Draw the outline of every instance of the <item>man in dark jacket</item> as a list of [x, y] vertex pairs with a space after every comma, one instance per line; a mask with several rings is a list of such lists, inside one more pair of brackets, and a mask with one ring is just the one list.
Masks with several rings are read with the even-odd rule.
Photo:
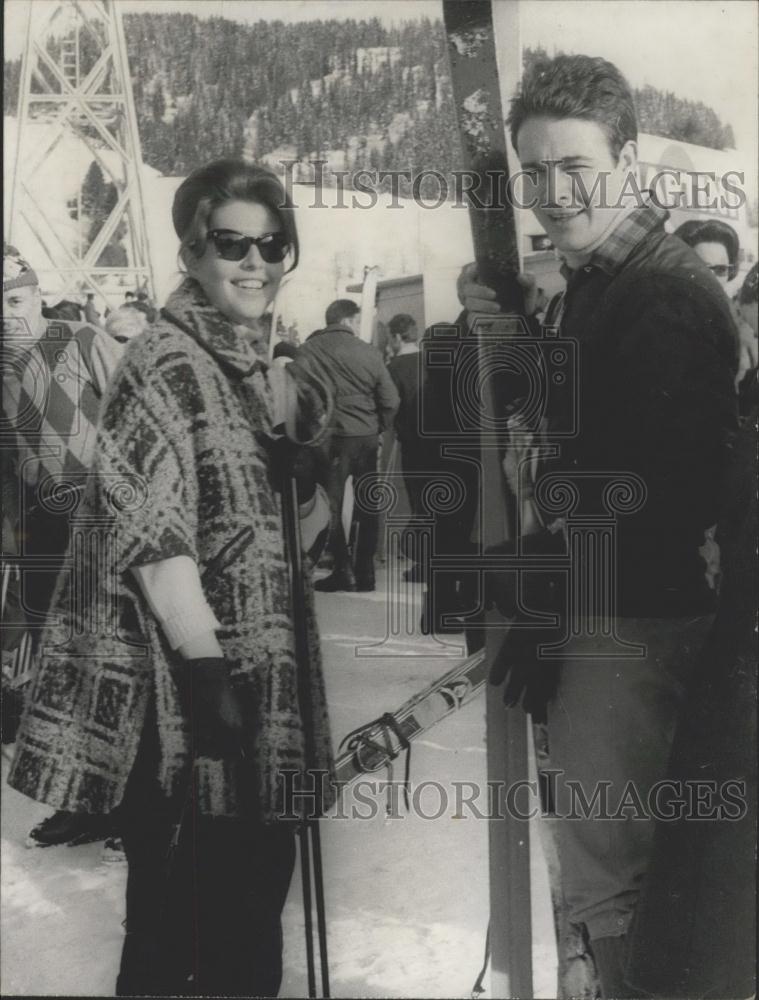
[[399, 314], [390, 319], [389, 330], [397, 349], [387, 368], [399, 393], [400, 403], [394, 419], [395, 432], [401, 453], [401, 465], [412, 511], [416, 513], [418, 506], [418, 480], [412, 476], [417, 467], [417, 453], [421, 445], [418, 424], [419, 420], [420, 356], [418, 342], [419, 333], [415, 320], [408, 314]]
[[[400, 452], [400, 462], [412, 516], [422, 514], [421, 500], [423, 485], [426, 480], [422, 471], [425, 465], [421, 452], [430, 445], [421, 436], [419, 430], [419, 406], [420, 400], [421, 358], [418, 345], [419, 331], [414, 318], [407, 314], [397, 314], [390, 319], [389, 330], [395, 354], [388, 364], [388, 371], [398, 390], [400, 402], [394, 421], [395, 434]], [[404, 574], [406, 580], [419, 582], [424, 578], [423, 566], [416, 561]], [[410, 551], [406, 554], [414, 558]]]
[[[668, 213], [635, 187], [637, 125], [631, 91], [620, 73], [608, 61], [581, 56], [558, 56], [529, 70], [511, 107], [509, 125], [535, 214], [564, 258], [567, 284], [559, 333], [579, 345], [578, 434], [560, 445], [559, 458], [544, 467], [535, 484], [538, 500], [543, 473], [560, 474], [577, 493], [576, 513], [598, 515], [611, 500], [602, 484], [619, 473], [632, 473], [643, 482], [642, 495], [617, 522], [617, 572], [588, 610], [579, 635], [568, 630], [555, 695], [547, 707], [551, 766], [559, 771], [556, 790], [557, 828], [562, 881], [571, 920], [587, 926], [606, 998], [636, 995], [625, 982], [626, 938], [650, 855], [655, 818], [618, 805], [632, 793], [644, 803], [666, 771], [675, 720], [684, 689], [709, 626], [714, 603], [699, 552], [706, 529], [715, 523], [731, 435], [737, 423], [733, 380], [737, 365], [735, 333], [729, 305], [714, 275], [687, 246], [663, 230]], [[472, 267], [463, 277], [463, 300], [468, 311], [498, 312], [494, 294], [479, 285]], [[604, 604], [614, 609], [611, 625], [616, 640], [638, 646], [610, 653], [603, 634]], [[587, 804], [603, 791], [611, 818], [577, 808], [578, 788]], [[552, 411], [552, 392], [547, 395], [548, 440], [560, 414]], [[544, 524], [556, 516], [531, 500]]]
[[330, 499], [332, 523], [329, 547], [335, 561], [331, 575], [316, 583], [315, 589], [326, 592], [345, 591], [373, 591], [375, 587], [374, 558], [378, 535], [378, 516], [365, 508], [358, 495], [355, 505], [355, 516], [358, 527], [355, 557], [355, 574], [342, 521], [342, 510], [346, 481], [351, 475], [355, 486], [363, 475], [376, 472], [379, 436], [390, 424], [399, 402], [398, 394], [377, 349], [358, 338], [360, 308], [351, 300], [341, 299], [331, 303], [326, 312], [326, 327], [312, 334], [299, 351], [298, 364], [312, 371], [333, 388], [334, 402], [327, 487]]

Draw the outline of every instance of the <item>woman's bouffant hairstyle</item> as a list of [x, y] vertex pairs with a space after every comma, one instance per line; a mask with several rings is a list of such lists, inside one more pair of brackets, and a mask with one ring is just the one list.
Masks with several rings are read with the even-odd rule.
[[730, 267], [730, 281], [734, 278], [737, 271], [738, 256], [740, 247], [739, 238], [735, 230], [728, 224], [720, 220], [708, 219], [710, 220], [689, 220], [683, 223], [675, 230], [674, 235], [692, 247], [702, 243], [718, 243], [724, 246], [727, 254]]
[[575, 118], [595, 122], [603, 129], [607, 137], [612, 156], [616, 160], [626, 142], [637, 141], [637, 122], [634, 102], [631, 91], [624, 77], [613, 64], [600, 57], [561, 54], [553, 58], [541, 59], [528, 69], [521, 82], [517, 96], [512, 100], [507, 120], [513, 146], [517, 148], [517, 135], [525, 120], [532, 117], [559, 119]]
[[271, 170], [237, 159], [219, 159], [195, 170], [184, 180], [175, 193], [172, 209], [172, 218], [175, 231], [181, 242], [181, 256], [190, 251], [196, 258], [204, 254], [209, 220], [214, 209], [230, 201], [237, 200], [261, 204], [270, 210], [278, 219], [288, 238], [291, 260], [286, 272], [294, 271], [299, 259], [299, 244], [293, 203], [277, 176]]

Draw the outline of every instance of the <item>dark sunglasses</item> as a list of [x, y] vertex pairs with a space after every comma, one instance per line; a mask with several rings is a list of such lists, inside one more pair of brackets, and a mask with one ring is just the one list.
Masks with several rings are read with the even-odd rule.
[[286, 233], [281, 232], [271, 233], [258, 237], [247, 236], [231, 230], [212, 230], [206, 236], [212, 242], [218, 256], [224, 260], [238, 262], [243, 260], [248, 255], [251, 245], [256, 245], [263, 260], [267, 263], [278, 263], [284, 260], [290, 248], [289, 240]]

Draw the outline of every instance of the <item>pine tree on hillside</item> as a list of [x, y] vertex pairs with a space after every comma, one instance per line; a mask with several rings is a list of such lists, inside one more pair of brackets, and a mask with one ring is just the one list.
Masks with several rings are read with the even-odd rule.
[[[422, 19], [386, 29], [376, 17], [366, 21], [335, 20], [288, 24], [278, 21], [262, 21], [249, 25], [218, 17], [201, 19], [192, 14], [165, 13], [125, 14], [124, 23], [141, 144], [145, 161], [163, 173], [180, 175], [219, 155], [244, 155], [264, 159], [280, 148], [296, 148], [298, 155], [347, 151], [358, 167], [367, 167], [376, 134], [384, 138], [381, 166], [447, 171], [455, 166], [458, 156], [457, 128], [448, 75], [446, 40], [441, 22]], [[733, 131], [707, 106], [646, 86], [634, 92], [642, 131], [720, 148], [734, 146]], [[21, 60], [4, 63], [4, 106], [6, 115], [16, 113]], [[364, 59], [358, 73], [358, 52], [374, 48], [398, 50], [396, 61]], [[523, 51], [525, 68], [549, 56], [544, 48]], [[51, 38], [48, 48], [55, 59], [60, 52], [60, 40]], [[89, 60], [95, 39], [81, 37]], [[255, 114], [256, 127], [252, 145], [248, 123]], [[321, 92], [314, 98], [311, 83], [320, 84]]]
[[92, 222], [97, 221], [102, 222], [107, 215], [106, 207], [108, 198], [106, 181], [101, 168], [97, 162], [93, 160], [86, 174], [81, 189], [81, 205], [83, 214]]
[[152, 97], [151, 106], [152, 117], [155, 122], [161, 122], [166, 112], [166, 103], [161, 82], [159, 81]]

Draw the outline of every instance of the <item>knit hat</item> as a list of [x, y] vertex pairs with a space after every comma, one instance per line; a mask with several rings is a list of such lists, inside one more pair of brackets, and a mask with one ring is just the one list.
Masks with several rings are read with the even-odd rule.
[[39, 282], [37, 275], [31, 267], [21, 256], [18, 250], [6, 242], [4, 246], [3, 269], [3, 294], [12, 289], [28, 285], [37, 286]]

